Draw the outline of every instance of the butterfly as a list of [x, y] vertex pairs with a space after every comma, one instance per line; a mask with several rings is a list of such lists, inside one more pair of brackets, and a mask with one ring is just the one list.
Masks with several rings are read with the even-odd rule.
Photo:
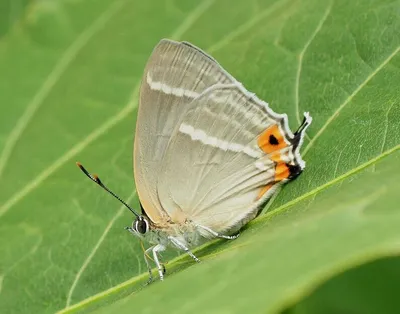
[[91, 179], [125, 205], [135, 216], [132, 226], [126, 228], [130, 233], [152, 244], [145, 252], [144, 256], [152, 282], [150, 258], [151, 253], [158, 270], [160, 279], [163, 280], [165, 271], [157, 254], [170, 246], [188, 253], [195, 261], [199, 261], [190, 249], [212, 238], [236, 239], [240, 228], [256, 217], [260, 210], [280, 185], [295, 178], [303, 171], [305, 164], [301, 157], [300, 152], [306, 129], [313, 120], [307, 111], [299, 128], [293, 134], [289, 127], [287, 115], [274, 112], [267, 104], [248, 91], [213, 58], [192, 44], [164, 39], [158, 43], [148, 61], [142, 79], [134, 144], [134, 177], [142, 213], [137, 212], [103, 184], [99, 177], [91, 174], [78, 162], [80, 169]]

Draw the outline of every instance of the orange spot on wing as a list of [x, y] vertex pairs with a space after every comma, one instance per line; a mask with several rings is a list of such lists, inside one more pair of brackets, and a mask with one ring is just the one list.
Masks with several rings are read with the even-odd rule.
[[269, 158], [273, 161], [278, 163], [282, 162], [281, 155], [278, 150], [277, 152], [271, 153], [269, 156]]
[[268, 128], [263, 132], [262, 132], [258, 138], [258, 145], [261, 150], [267, 154], [271, 154], [271, 153], [282, 149], [286, 147], [287, 147], [287, 145], [285, 141], [283, 136], [280, 131], [278, 125], [272, 125], [272, 126]]
[[285, 164], [287, 163], [280, 163], [276, 166], [275, 171], [275, 181], [277, 181], [278, 182], [288, 178], [290, 176], [290, 172], [289, 167]]
[[275, 175], [274, 179], [275, 183], [264, 186], [260, 191], [257, 199], [260, 199], [274, 184], [283, 180], [289, 178], [290, 174], [290, 170], [286, 163], [282, 161], [281, 150], [287, 147], [288, 145], [285, 141], [284, 135], [281, 132], [277, 124], [271, 126], [261, 133], [257, 139], [257, 143], [259, 147], [264, 153], [270, 155], [268, 156], [272, 161], [276, 162], [275, 171]]
[[263, 187], [260, 191], [257, 197], [257, 200], [261, 199], [261, 198], [274, 184], [272, 183], [270, 184], [269, 184]]

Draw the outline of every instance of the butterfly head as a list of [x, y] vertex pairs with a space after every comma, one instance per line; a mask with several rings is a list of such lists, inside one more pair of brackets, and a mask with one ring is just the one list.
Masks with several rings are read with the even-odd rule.
[[149, 231], [150, 229], [150, 224], [148, 218], [142, 215], [140, 215], [133, 221], [132, 226], [132, 230], [139, 234], [139, 235], [143, 235]]

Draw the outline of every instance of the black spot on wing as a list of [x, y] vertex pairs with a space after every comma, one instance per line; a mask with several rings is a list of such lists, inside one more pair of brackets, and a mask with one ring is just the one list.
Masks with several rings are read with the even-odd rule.
[[272, 145], [278, 145], [279, 143], [276, 137], [272, 134], [269, 136], [269, 143]]

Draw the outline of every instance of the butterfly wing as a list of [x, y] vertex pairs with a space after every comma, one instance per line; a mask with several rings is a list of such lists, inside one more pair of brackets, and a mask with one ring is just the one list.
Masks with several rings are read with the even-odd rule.
[[220, 67], [216, 61], [197, 48], [187, 43], [181, 43], [163, 39], [155, 48], [146, 66], [140, 90], [140, 96], [134, 147], [134, 172], [137, 191], [142, 205], [146, 213], [153, 222], [160, 222], [166, 214], [160, 204], [156, 190], [161, 162], [171, 135], [177, 123], [181, 118], [190, 102], [201, 94], [204, 90], [217, 83], [231, 83], [235, 80]]
[[170, 216], [189, 220], [218, 232], [224, 232], [241, 227], [256, 215], [260, 206], [270, 197], [278, 185], [298, 175], [305, 166], [299, 152], [305, 129], [312, 120], [307, 116], [302, 127], [294, 134], [288, 129], [287, 116], [274, 113], [267, 105], [237, 83], [228, 85], [215, 85], [193, 101], [177, 126], [166, 151], [157, 188], [161, 203]]

